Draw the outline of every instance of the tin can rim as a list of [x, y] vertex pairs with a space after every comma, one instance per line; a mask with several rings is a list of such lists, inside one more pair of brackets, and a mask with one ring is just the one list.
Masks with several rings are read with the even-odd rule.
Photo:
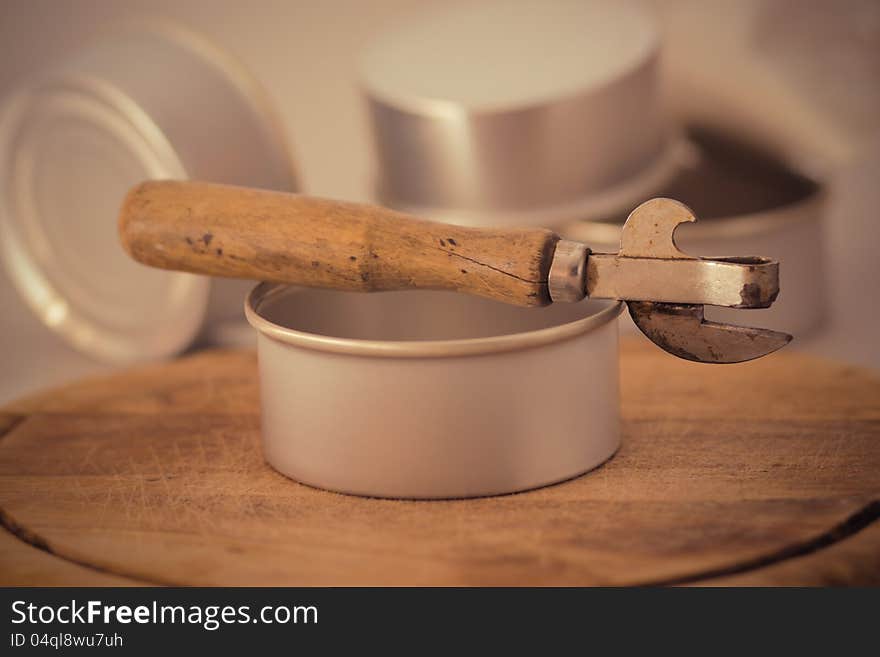
[[528, 349], [562, 342], [597, 329], [618, 317], [624, 307], [622, 302], [601, 302], [606, 306], [584, 318], [541, 329], [488, 337], [460, 339], [416, 341], [369, 340], [329, 336], [286, 327], [269, 320], [261, 312], [261, 306], [268, 300], [303, 289], [288, 285], [264, 282], [257, 285], [246, 298], [244, 309], [247, 320], [260, 334], [280, 342], [303, 348], [319, 351], [384, 358], [438, 358], [482, 355]]

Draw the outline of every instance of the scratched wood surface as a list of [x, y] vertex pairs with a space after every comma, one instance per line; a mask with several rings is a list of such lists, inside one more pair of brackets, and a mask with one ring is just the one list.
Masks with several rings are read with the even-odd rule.
[[9, 534], [0, 542], [0, 570], [5, 584], [102, 584], [117, 578], [125, 583], [247, 585], [435, 584], [439, 585], [526, 584], [878, 584], [880, 573], [880, 379], [862, 370], [789, 353], [723, 369], [682, 362], [640, 342], [625, 341], [622, 352], [623, 448], [610, 462], [592, 473], [566, 483], [522, 494], [474, 500], [409, 502], [354, 498], [313, 489], [290, 481], [264, 465], [259, 449], [259, 423], [255, 357], [249, 352], [206, 352], [173, 362], [83, 382], [13, 404], [0, 415], [0, 511]]

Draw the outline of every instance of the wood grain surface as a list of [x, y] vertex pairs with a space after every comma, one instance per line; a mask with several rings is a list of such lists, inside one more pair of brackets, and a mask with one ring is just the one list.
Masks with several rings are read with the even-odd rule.
[[[711, 367], [673, 359], [641, 341], [624, 341], [622, 353], [623, 447], [611, 461], [591, 473], [565, 483], [521, 494], [472, 500], [419, 502], [364, 499], [321, 491], [292, 482], [269, 468], [261, 458], [255, 356], [248, 352], [205, 352], [173, 362], [82, 382], [13, 404], [2, 415], [7, 432], [0, 442], [0, 507], [4, 524], [18, 538], [0, 542], [0, 565], [6, 583], [100, 584], [108, 577], [151, 584], [260, 585], [427, 584], [447, 585], [732, 584], [880, 584], [880, 379], [859, 369], [787, 352], [737, 366]], [[36, 565], [35, 551], [68, 567]]]
[[548, 275], [558, 236], [548, 230], [470, 228], [422, 220], [380, 207], [260, 190], [196, 182], [153, 181], [143, 183], [129, 192], [120, 213], [119, 227], [122, 244], [136, 260], [155, 267], [221, 276], [357, 291], [396, 290], [418, 288], [462, 291], [521, 306], [539, 306], [549, 304]]
[[145, 583], [103, 572], [90, 566], [83, 566], [55, 556], [41, 547], [36, 547], [22, 540], [7, 530], [0, 528], [0, 576], [0, 586], [99, 586], [116, 587], [145, 585]]

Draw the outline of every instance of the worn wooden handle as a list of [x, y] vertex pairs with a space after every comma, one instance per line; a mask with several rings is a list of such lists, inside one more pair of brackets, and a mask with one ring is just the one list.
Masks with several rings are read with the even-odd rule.
[[122, 207], [119, 224], [121, 243], [133, 258], [150, 266], [217, 276], [260, 280], [353, 291], [399, 290], [412, 288], [457, 290], [527, 307], [550, 304], [547, 279], [558, 236], [544, 229], [478, 229], [426, 221], [378, 207], [275, 192], [195, 182], [153, 181], [140, 184], [129, 192]]

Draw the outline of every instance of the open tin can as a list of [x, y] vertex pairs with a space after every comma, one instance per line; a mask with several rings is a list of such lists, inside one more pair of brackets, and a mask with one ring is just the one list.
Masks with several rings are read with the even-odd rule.
[[418, 291], [365, 294], [298, 288], [262, 283], [253, 290], [246, 301], [246, 317], [257, 330], [262, 410], [262, 438], [266, 460], [278, 471], [304, 484], [346, 493], [393, 498], [458, 498], [510, 493], [554, 483], [582, 474], [609, 459], [619, 446], [618, 336], [616, 319], [622, 304], [596, 301], [538, 309], [522, 308], [454, 293]]

